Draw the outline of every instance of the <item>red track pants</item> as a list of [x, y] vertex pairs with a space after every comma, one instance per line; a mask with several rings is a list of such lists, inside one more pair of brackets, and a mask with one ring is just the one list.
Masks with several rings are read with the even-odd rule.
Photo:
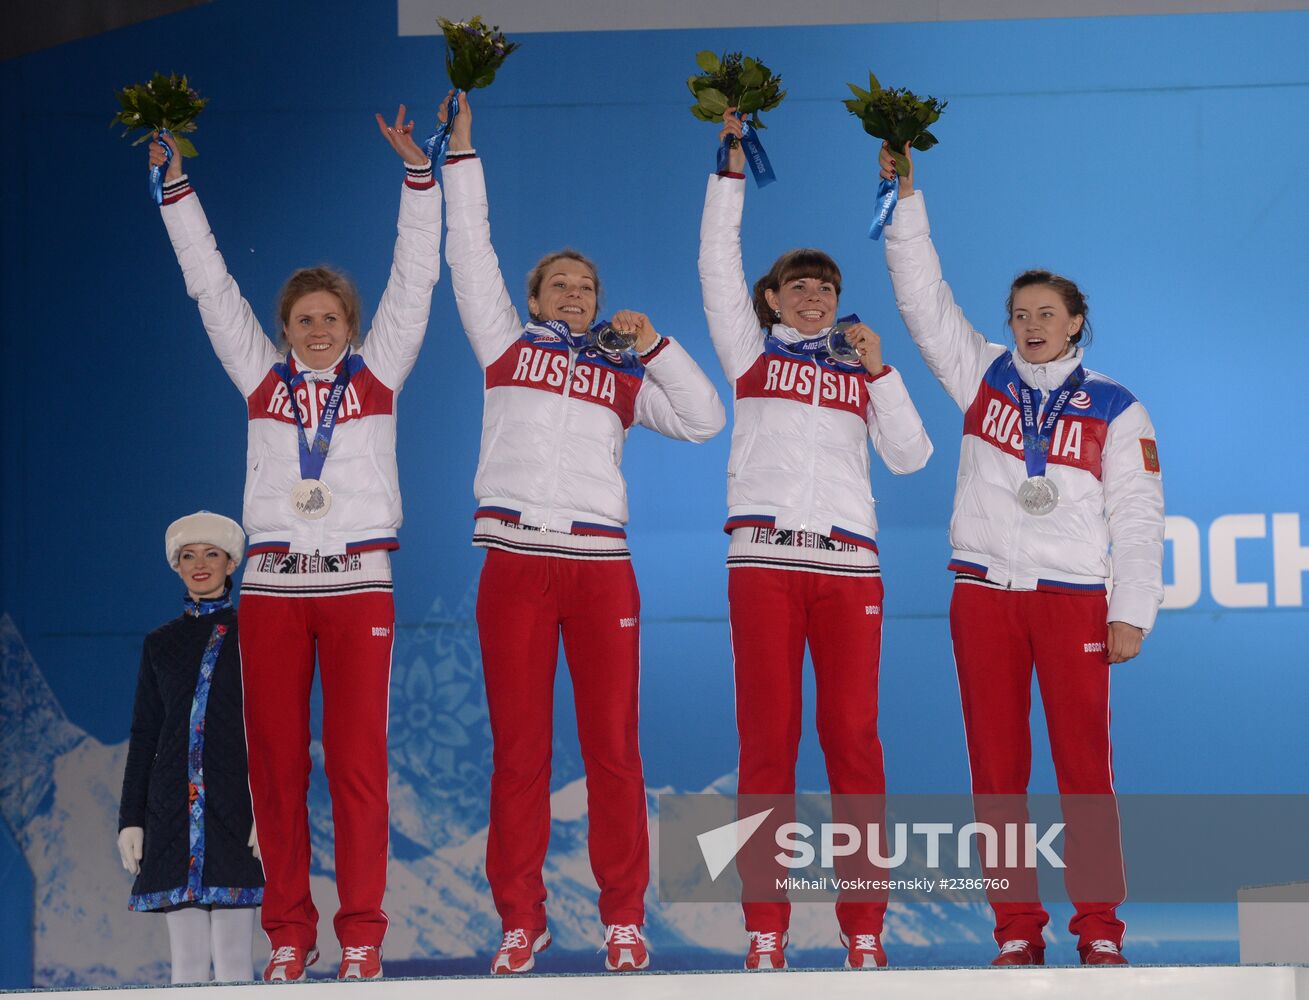
[[[958, 673], [974, 795], [979, 820], [1003, 830], [1002, 823], [1027, 821], [1025, 800], [1031, 767], [1030, 708], [1033, 663], [1041, 693], [1065, 821], [1065, 883], [1076, 912], [1068, 927], [1083, 946], [1102, 938], [1121, 946], [1124, 926], [1115, 913], [1126, 893], [1113, 784], [1109, 704], [1110, 668], [1107, 658], [1107, 607], [1104, 593], [1068, 595], [1035, 591], [1021, 592], [962, 582], [955, 584], [950, 611], [951, 632]], [[1025, 939], [1039, 945], [1049, 916], [1041, 905], [1031, 870], [987, 870], [1011, 879], [1009, 892], [989, 894], [996, 918], [995, 940]]]
[[323, 743], [334, 825], [336, 881], [340, 905], [333, 924], [342, 945], [380, 945], [388, 922], [381, 906], [385, 889], [389, 827], [387, 737], [389, 686], [395, 610], [391, 593], [369, 592], [327, 597], [242, 596], [238, 612], [250, 785], [266, 882], [261, 922], [274, 948], [289, 945], [308, 949], [316, 944], [318, 913], [311, 898], [309, 875], [311, 848], [306, 800], [310, 775], [310, 695], [317, 649], [323, 692]]
[[[738, 796], [792, 796], [795, 791], [795, 771], [801, 734], [802, 669], [807, 639], [815, 670], [817, 731], [824, 754], [831, 792], [838, 821], [848, 821], [857, 813], [870, 813], [855, 825], [881, 821], [881, 798], [885, 793], [882, 747], [877, 733], [878, 687], [882, 625], [883, 584], [880, 577], [847, 577], [801, 571], [740, 567], [729, 570], [729, 601], [739, 741]], [[775, 813], [737, 856], [743, 883], [745, 924], [748, 931], [781, 931], [789, 926], [790, 906], [785, 893], [776, 890], [775, 879], [787, 874], [769, 860], [777, 851], [772, 835], [788, 808], [778, 803]], [[846, 934], [881, 932], [887, 899], [863, 891], [857, 900], [838, 896], [837, 921]], [[863, 874], [857, 860], [837, 874]], [[746, 799], [740, 809], [755, 812], [754, 804]]]
[[554, 682], [560, 634], [573, 684], [578, 733], [586, 776], [591, 866], [600, 890], [599, 911], [604, 924], [643, 924], [643, 897], [649, 881], [649, 852], [645, 788], [638, 736], [639, 650], [639, 596], [631, 564], [626, 560], [591, 560], [522, 555], [489, 548], [480, 579], [476, 610], [494, 747], [486, 871], [503, 929], [546, 927], [545, 891], [542, 870], [550, 835], [550, 775]]

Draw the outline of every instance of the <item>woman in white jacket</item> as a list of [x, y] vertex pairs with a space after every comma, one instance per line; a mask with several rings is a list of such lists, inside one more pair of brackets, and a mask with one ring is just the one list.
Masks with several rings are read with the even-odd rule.
[[[1145, 409], [1123, 386], [1082, 366], [1090, 331], [1086, 299], [1072, 281], [1044, 270], [1024, 271], [1011, 285], [1007, 308], [1014, 348], [987, 342], [956, 305], [931, 242], [923, 195], [914, 191], [912, 173], [899, 179], [899, 202], [886, 235], [886, 254], [899, 309], [927, 364], [965, 415], [958, 479], [950, 535], [956, 579], [950, 614], [977, 815], [997, 828], [1027, 820], [1023, 801], [1031, 771], [1030, 692], [1033, 665], [1040, 686], [1067, 830], [1066, 883], [1077, 910], [1070, 923], [1083, 964], [1122, 964], [1123, 925], [1115, 911], [1125, 894], [1108, 729], [1110, 665], [1136, 657], [1162, 599], [1163, 496], [1155, 433]], [[1046, 913], [1040, 904], [1032, 869], [1001, 871], [1011, 888], [991, 893], [1000, 965], [1043, 964]], [[896, 177], [889, 150], [882, 148], [881, 176]]]
[[[740, 747], [738, 796], [780, 796], [773, 821], [789, 810], [801, 729], [801, 678], [806, 641], [812, 654], [817, 690], [817, 722], [832, 794], [867, 803], [886, 792], [876, 716], [884, 597], [876, 545], [876, 521], [869, 479], [869, 439], [892, 473], [910, 473], [924, 467], [933, 449], [899, 373], [884, 363], [878, 335], [860, 323], [845, 332], [859, 359], [845, 360], [828, 352], [828, 334], [837, 321], [841, 272], [821, 250], [801, 249], [784, 254], [750, 292], [744, 273], [739, 239], [744, 192], [744, 153], [732, 149], [727, 169], [709, 178], [701, 230], [699, 268], [706, 315], [714, 346], [735, 394], [735, 421], [728, 473], [729, 601]], [[785, 893], [777, 891], [771, 847], [761, 854], [747, 846], [740, 855], [745, 923], [749, 938], [746, 969], [783, 968], [790, 909]], [[865, 968], [887, 964], [881, 939], [886, 897], [839, 897], [836, 909], [848, 966]], [[720, 138], [741, 135], [741, 124], [729, 108]]]
[[[324, 266], [298, 270], [286, 281], [278, 304], [281, 344], [271, 342], [227, 269], [173, 140], [160, 211], [185, 279], [216, 353], [244, 400], [249, 420], [243, 521], [251, 540], [239, 608], [241, 664], [251, 789], [266, 878], [262, 920], [273, 950], [265, 980], [299, 980], [317, 957], [318, 915], [310, 893], [310, 840], [306, 802], [310, 769], [310, 692], [317, 662], [323, 690], [323, 745], [333, 812], [338, 910], [333, 924], [343, 950], [338, 978], [376, 978], [382, 974], [381, 946], [388, 922], [383, 909], [389, 835], [387, 725], [394, 614], [390, 558], [402, 518], [396, 459], [396, 401], [422, 346], [439, 265], [440, 201], [430, 162], [413, 141], [402, 105], [393, 125], [376, 116], [380, 133], [406, 164], [391, 273], [367, 337], [360, 343], [360, 297], [347, 276]], [[164, 147], [150, 143], [151, 164], [164, 164]]]
[[639, 596], [623, 529], [629, 512], [620, 464], [627, 433], [637, 423], [673, 438], [702, 443], [724, 427], [726, 413], [711, 383], [679, 343], [661, 336], [647, 315], [624, 309], [612, 316], [612, 328], [633, 338], [630, 350], [606, 350], [591, 339], [601, 290], [595, 265], [574, 250], [544, 256], [528, 276], [529, 322], [524, 326], [506, 288], [491, 240], [484, 175], [471, 141], [472, 110], [465, 95], [443, 171], [448, 222], [447, 257], [459, 314], [485, 378], [483, 435], [474, 491], [478, 501], [473, 542], [489, 551], [479, 581], [477, 616], [494, 750], [486, 871], [502, 926], [502, 940], [490, 966], [493, 973], [525, 973], [549, 942], [542, 869], [550, 834], [549, 800], [553, 682], [561, 636], [573, 682], [579, 739], [587, 777], [590, 861], [600, 889], [599, 910], [605, 929], [605, 967], [612, 972], [643, 969], [649, 962], [642, 926], [649, 869], [646, 793], [638, 741]]

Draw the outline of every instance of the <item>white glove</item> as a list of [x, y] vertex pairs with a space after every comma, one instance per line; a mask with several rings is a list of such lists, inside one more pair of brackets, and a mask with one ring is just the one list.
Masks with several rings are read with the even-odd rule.
[[252, 825], [247, 845], [251, 848], [253, 856], [256, 860], [261, 860], [261, 854], [258, 842], [256, 826], [252, 820]]
[[122, 864], [125, 870], [134, 875], [140, 874], [140, 862], [143, 856], [143, 849], [144, 831], [142, 827], [124, 827], [118, 834], [117, 843]]

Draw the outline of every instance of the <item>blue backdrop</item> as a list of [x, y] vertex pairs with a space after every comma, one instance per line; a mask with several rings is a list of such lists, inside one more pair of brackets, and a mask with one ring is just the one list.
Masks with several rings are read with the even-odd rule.
[[[748, 193], [743, 240], [750, 275], [796, 244], [825, 247], [845, 270], [844, 305], [881, 332], [888, 360], [903, 371], [937, 449], [923, 473], [895, 479], [874, 461], [888, 610], [882, 673], [882, 733], [892, 790], [963, 792], [968, 775], [947, 628], [947, 532], [961, 417], [919, 359], [895, 311], [880, 245], [868, 240], [877, 149], [839, 102], [871, 66], [883, 81], [948, 98], [938, 148], [916, 159], [948, 280], [977, 328], [1005, 340], [1003, 297], [1016, 270], [1044, 265], [1074, 276], [1089, 293], [1096, 336], [1089, 363], [1129, 386], [1149, 407], [1158, 430], [1169, 516], [1168, 605], [1139, 659], [1115, 671], [1114, 733], [1120, 792], [1309, 792], [1303, 733], [1309, 524], [1301, 525], [1309, 479], [1301, 356], [1309, 136], [1305, 118], [1307, 13], [528, 35], [489, 91], [475, 93], [475, 143], [487, 169], [494, 240], [512, 291], [543, 250], [572, 244], [599, 261], [607, 308], [636, 307], [685, 344], [731, 399], [707, 339], [695, 269], [699, 215], [716, 132], [687, 113], [694, 51], [741, 49], [780, 71], [789, 95], [762, 133], [780, 181]], [[105, 751], [73, 771], [101, 812], [90, 840], [104, 891], [77, 916], [119, 934], [128, 884], [113, 868], [113, 808], [142, 634], [176, 612], [179, 585], [162, 560], [162, 530], [173, 517], [203, 507], [240, 515], [244, 407], [210, 350], [145, 187], [144, 155], [107, 128], [115, 88], [159, 70], [185, 72], [207, 98], [190, 170], [233, 274], [269, 329], [276, 290], [292, 268], [328, 260], [354, 275], [367, 303], [376, 303], [388, 271], [400, 170], [371, 118], [405, 101], [425, 134], [445, 87], [436, 38], [397, 38], [392, 10], [348, 3], [223, 1], [3, 64], [0, 280], [4, 350], [0, 600], [5, 640], [0, 806], [37, 887], [32, 948], [5, 947], [1, 984], [107, 981], [56, 948], [77, 925], [57, 901], [80, 893], [45, 844], [52, 832], [89, 819], [59, 797], [78, 747]], [[393, 714], [397, 854], [435, 894], [442, 876], [424, 859], [476, 836], [485, 823], [486, 730], [469, 602], [482, 556], [469, 545], [482, 384], [444, 279], [436, 291], [427, 344], [402, 397], [399, 447], [406, 522], [394, 564], [399, 624]], [[650, 787], [696, 791], [732, 772], [736, 759], [722, 526], [729, 433], [696, 448], [636, 429], [627, 450], [632, 546], [643, 596], [642, 742]], [[1139, 917], [1136, 933], [1234, 939], [1234, 907]], [[468, 955], [491, 945], [492, 923], [481, 902], [466, 943], [414, 925], [397, 957]], [[565, 671], [560, 674], [556, 786], [564, 790], [580, 775]], [[810, 726], [799, 763], [802, 787], [823, 787], [823, 764]], [[45, 742], [32, 713], [54, 713], [77, 737]], [[1054, 789], [1037, 709], [1035, 789]], [[2, 886], [27, 884], [6, 867], [16, 849], [0, 836]], [[938, 928], [923, 943], [949, 944], [953, 930]], [[330, 879], [330, 849], [315, 869]]]

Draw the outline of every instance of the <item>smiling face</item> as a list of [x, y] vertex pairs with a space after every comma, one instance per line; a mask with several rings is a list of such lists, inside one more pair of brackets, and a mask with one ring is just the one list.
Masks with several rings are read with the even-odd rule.
[[1010, 316], [1010, 325], [1020, 357], [1032, 364], [1043, 364], [1056, 360], [1071, 348], [1071, 339], [1081, 331], [1085, 316], [1071, 314], [1060, 292], [1053, 285], [1032, 283], [1013, 292]]
[[296, 358], [302, 367], [318, 370], [326, 368], [340, 356], [351, 338], [351, 332], [343, 303], [334, 293], [320, 290], [301, 296], [292, 303], [284, 328], [284, 335]]
[[207, 543], [193, 543], [182, 547], [178, 556], [177, 570], [192, 600], [208, 600], [221, 596], [225, 588], [227, 579], [236, 569], [236, 562], [219, 546]]
[[839, 293], [833, 282], [817, 277], [797, 277], [783, 282], [777, 290], [769, 289], [765, 290], [765, 297], [770, 307], [780, 313], [780, 322], [795, 329], [806, 337], [813, 336], [835, 323]]
[[598, 307], [598, 292], [596, 276], [592, 268], [582, 261], [566, 257], [559, 257], [545, 265], [539, 286], [529, 296], [528, 303], [531, 314], [541, 320], [556, 320], [565, 322], [573, 333], [579, 333], [588, 329], [595, 320]]

